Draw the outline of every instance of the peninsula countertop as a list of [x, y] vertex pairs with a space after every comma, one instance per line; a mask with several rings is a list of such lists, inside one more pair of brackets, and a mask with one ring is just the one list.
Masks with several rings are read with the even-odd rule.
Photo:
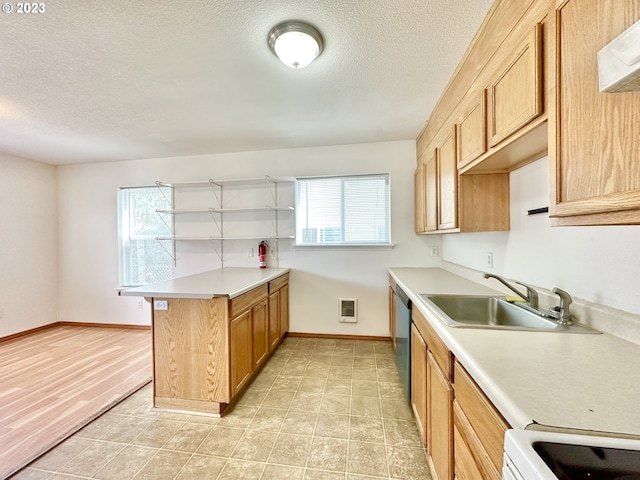
[[640, 438], [640, 408], [638, 408], [640, 359], [640, 346], [605, 333], [599, 335], [568, 333], [532, 332], [449, 327], [439, 320], [436, 313], [420, 298], [420, 294], [502, 294], [483, 285], [438, 268], [393, 268], [388, 271], [418, 308], [454, 355], [467, 370], [513, 428], [548, 429]]
[[137, 296], [159, 298], [209, 299], [216, 297], [225, 296], [233, 298], [289, 272], [289, 268], [268, 268], [228, 267], [191, 275], [153, 284], [120, 290], [119, 294], [123, 296]]

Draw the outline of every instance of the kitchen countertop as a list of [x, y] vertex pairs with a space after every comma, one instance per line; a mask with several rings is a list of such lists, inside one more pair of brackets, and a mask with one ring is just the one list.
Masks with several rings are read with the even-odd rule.
[[289, 268], [267, 268], [263, 269], [255, 268], [229, 267], [187, 276], [153, 284], [123, 290], [118, 293], [124, 296], [137, 296], [163, 298], [209, 299], [220, 296], [226, 296], [233, 298], [288, 272]]
[[514, 331], [447, 327], [418, 295], [420, 294], [505, 294], [439, 268], [393, 268], [388, 271], [398, 284], [408, 295], [455, 356], [475, 380], [513, 428], [548, 429], [640, 438], [640, 409], [638, 403], [640, 388], [638, 377], [640, 370], [640, 346], [607, 334], [592, 335], [588, 334]]

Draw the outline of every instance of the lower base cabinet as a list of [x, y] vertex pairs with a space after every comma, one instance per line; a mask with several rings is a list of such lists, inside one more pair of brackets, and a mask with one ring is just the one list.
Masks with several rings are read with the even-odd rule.
[[231, 376], [232, 396], [236, 395], [251, 378], [251, 374], [265, 362], [269, 355], [268, 308], [267, 299], [265, 298], [250, 308], [231, 320], [230, 334], [231, 344]]
[[429, 439], [428, 443], [429, 459], [434, 479], [439, 480], [452, 480], [454, 471], [453, 458], [453, 391], [449, 379], [439, 367], [433, 355], [429, 351], [428, 358], [428, 373], [429, 391], [428, 418], [429, 418], [427, 435]]
[[154, 406], [178, 411], [221, 414], [226, 406], [241, 392], [283, 338], [289, 327], [289, 305], [288, 274], [284, 274], [237, 297], [218, 296], [211, 299], [168, 298], [166, 310], [152, 310], [154, 365]]
[[503, 448], [504, 436], [509, 425], [463, 367], [454, 357], [421, 312], [415, 306], [412, 311], [411, 340], [411, 405], [420, 435], [427, 452], [428, 461], [433, 479], [439, 480], [500, 480], [504, 452]]
[[243, 388], [250, 378], [253, 370], [252, 359], [252, 323], [251, 310], [248, 310], [231, 320], [230, 327], [230, 332], [231, 346], [230, 350], [231, 364], [231, 395], [233, 396]]
[[480, 477], [467, 477], [471, 478], [480, 478], [490, 480], [500, 480], [504, 451], [504, 435], [509, 426], [500, 414], [462, 366], [456, 361], [454, 369], [454, 381], [455, 396], [454, 407], [454, 420], [455, 428], [458, 433], [457, 440], [455, 444], [455, 472], [457, 477], [464, 478], [465, 473], [476, 471], [480, 473]]
[[427, 445], [427, 404], [428, 394], [427, 363], [427, 345], [414, 324], [412, 322], [411, 329], [411, 405], [423, 445]]

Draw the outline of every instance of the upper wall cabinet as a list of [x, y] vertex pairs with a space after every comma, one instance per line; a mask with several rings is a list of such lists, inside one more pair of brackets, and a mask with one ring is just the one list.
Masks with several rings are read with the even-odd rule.
[[496, 77], [488, 88], [489, 96], [490, 129], [489, 134], [490, 146], [494, 147], [503, 140], [526, 125], [542, 113], [542, 91], [541, 70], [542, 66], [541, 25], [536, 23], [535, 27], [522, 43], [517, 45], [513, 53], [507, 57], [505, 64], [498, 69]]
[[415, 216], [414, 221], [415, 233], [420, 234], [425, 232], [425, 171], [424, 164], [420, 163], [414, 174], [414, 214]]
[[566, 0], [557, 2], [555, 11], [556, 95], [550, 118], [550, 134], [549, 138], [551, 194], [550, 213], [556, 225], [639, 224], [640, 217], [640, 92], [600, 93], [598, 87], [597, 52], [640, 18], [640, 0]]
[[462, 168], [486, 152], [487, 148], [486, 111], [486, 90], [483, 89], [479, 94], [471, 96], [468, 102], [470, 105], [465, 109], [462, 117], [456, 125], [457, 145], [457, 151], [458, 155], [457, 164], [458, 169]]
[[437, 160], [435, 154], [435, 150], [428, 157], [424, 164], [425, 182], [425, 227], [426, 232], [435, 232], [438, 228], [438, 200], [439, 196], [438, 189], [438, 179]]
[[500, 231], [509, 230], [509, 178], [507, 173], [459, 176], [457, 170], [456, 128], [450, 127], [442, 130], [433, 145], [427, 146], [420, 160], [420, 166], [416, 172], [416, 193], [421, 192], [421, 196], [416, 198], [416, 233], [439, 233]]
[[457, 170], [456, 151], [455, 130], [451, 128], [441, 142], [436, 147], [437, 173], [437, 179], [438, 185], [437, 189], [438, 205], [438, 230], [452, 229], [456, 228], [458, 223], [457, 200]]

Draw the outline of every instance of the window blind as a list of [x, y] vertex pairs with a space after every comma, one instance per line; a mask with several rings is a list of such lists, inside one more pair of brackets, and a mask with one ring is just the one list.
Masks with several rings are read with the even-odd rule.
[[390, 195], [388, 174], [371, 174], [365, 175], [296, 178], [296, 245], [390, 245]]

